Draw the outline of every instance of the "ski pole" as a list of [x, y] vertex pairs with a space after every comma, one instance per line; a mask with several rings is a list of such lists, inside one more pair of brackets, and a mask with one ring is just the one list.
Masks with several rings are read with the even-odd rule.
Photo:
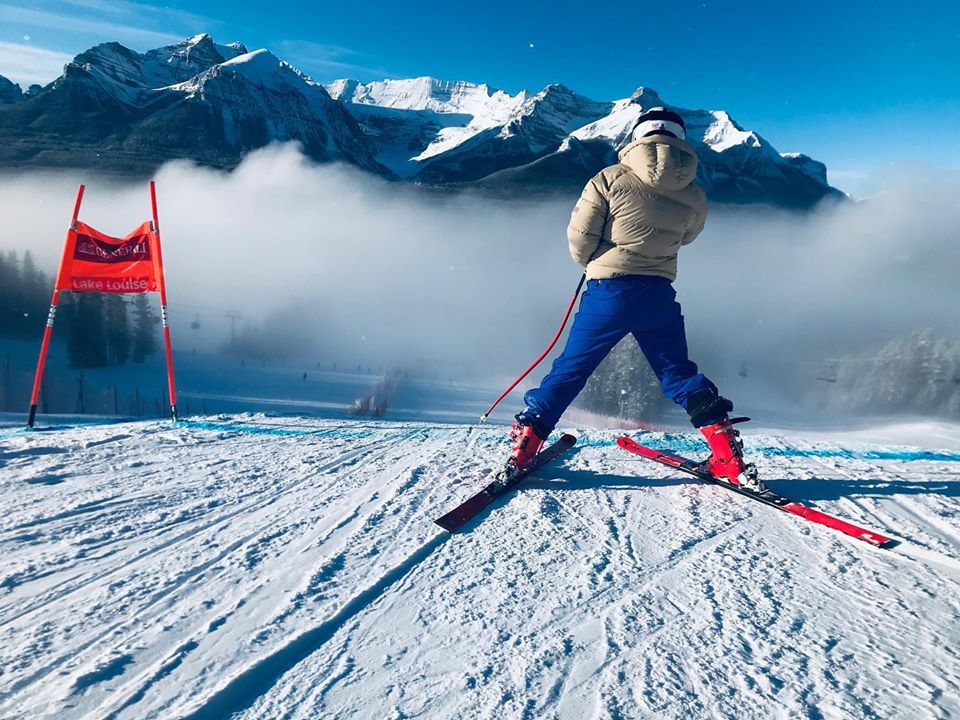
[[581, 277], [564, 315], [562, 322], [550, 344], [536, 360], [502, 393], [490, 407], [480, 418], [481, 423], [486, 422], [490, 414], [498, 405], [551, 351], [558, 341], [565, 327], [578, 296], [586, 279], [586, 272]]

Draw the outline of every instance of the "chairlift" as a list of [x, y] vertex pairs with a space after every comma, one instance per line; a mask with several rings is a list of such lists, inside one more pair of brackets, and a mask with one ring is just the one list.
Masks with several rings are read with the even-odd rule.
[[191, 329], [196, 330], [198, 330], [200, 327], [199, 315], [197, 314], [194, 319], [190, 324]]

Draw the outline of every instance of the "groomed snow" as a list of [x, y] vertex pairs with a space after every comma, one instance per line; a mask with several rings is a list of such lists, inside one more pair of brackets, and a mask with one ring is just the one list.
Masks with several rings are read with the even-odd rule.
[[[960, 714], [960, 451], [944, 442], [915, 446], [923, 427], [884, 428], [882, 445], [865, 431], [849, 438], [842, 430], [750, 433], [747, 446], [772, 488], [904, 541], [897, 550], [880, 550], [629, 455], [613, 447], [613, 430], [579, 430], [580, 449], [488, 510], [462, 534], [447, 536], [430, 521], [476, 490], [504, 453], [503, 427], [234, 415], [164, 422], [56, 426], [47, 432], [0, 429], [0, 550], [0, 716], [7, 718], [274, 718], [936, 718]], [[644, 441], [699, 456], [701, 442], [688, 432], [638, 434]], [[956, 439], [957, 426], [938, 425], [944, 440]]]

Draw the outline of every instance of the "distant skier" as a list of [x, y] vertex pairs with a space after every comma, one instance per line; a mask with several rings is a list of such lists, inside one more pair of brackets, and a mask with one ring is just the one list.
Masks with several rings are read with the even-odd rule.
[[633, 335], [660, 382], [665, 395], [684, 408], [712, 450], [706, 466], [715, 475], [751, 489], [764, 490], [753, 465], [744, 463], [742, 441], [727, 415], [734, 407], [689, 359], [683, 318], [672, 283], [676, 277], [678, 248], [693, 242], [703, 229], [707, 213], [706, 195], [694, 181], [699, 159], [685, 139], [685, 124], [680, 115], [659, 106], [642, 113], [633, 129], [631, 142], [619, 152], [619, 164], [607, 167], [589, 181], [573, 211], [568, 230], [569, 249], [575, 261], [586, 268], [588, 281], [564, 350], [538, 388], [525, 393], [526, 409], [517, 414], [510, 437], [514, 441], [507, 468], [523, 468], [536, 454], [565, 411], [612, 348], [629, 333]]

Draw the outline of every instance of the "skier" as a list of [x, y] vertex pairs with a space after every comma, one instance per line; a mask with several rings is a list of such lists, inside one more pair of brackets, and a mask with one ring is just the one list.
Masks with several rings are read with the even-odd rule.
[[707, 214], [706, 195], [694, 181], [699, 159], [685, 139], [685, 126], [681, 115], [658, 106], [642, 113], [632, 131], [631, 142], [619, 152], [619, 163], [605, 168], [588, 182], [572, 213], [567, 235], [572, 258], [586, 270], [588, 280], [566, 346], [539, 387], [524, 394], [525, 409], [517, 414], [510, 434], [513, 445], [507, 467], [508, 474], [524, 467], [536, 455], [562, 415], [612, 348], [628, 334], [632, 334], [659, 380], [665, 395], [684, 408], [706, 439], [712, 452], [705, 465], [712, 474], [754, 491], [765, 490], [754, 465], [744, 463], [742, 442], [728, 415], [734, 407], [688, 357], [684, 323], [673, 285], [676, 276], [678, 248], [692, 242], [702, 232]]

